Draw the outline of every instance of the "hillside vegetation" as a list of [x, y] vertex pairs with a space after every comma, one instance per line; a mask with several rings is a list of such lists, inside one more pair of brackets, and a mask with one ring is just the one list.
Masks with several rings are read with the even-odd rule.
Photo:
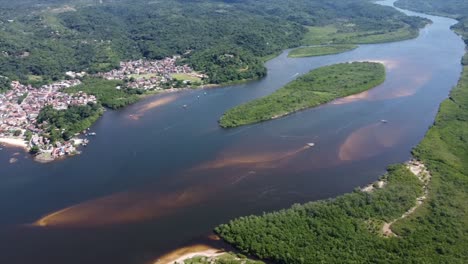
[[220, 119], [220, 125], [225, 128], [239, 126], [268, 120], [279, 117], [304, 109], [314, 107], [340, 97], [358, 93], [374, 87], [382, 83], [385, 79], [385, 69], [383, 65], [378, 63], [364, 62], [354, 62], [352, 63], [344, 63], [318, 68], [302, 76], [276, 91], [272, 94], [235, 107], [227, 111]]
[[[381, 230], [383, 221], [402, 213], [412, 204], [419, 191], [418, 182], [411, 178], [408, 171], [401, 165], [391, 166], [387, 176], [388, 185], [369, 194], [358, 191], [330, 200], [314, 202], [303, 205], [296, 205], [289, 209], [257, 216], [242, 217], [215, 229], [220, 236], [244, 252], [280, 263], [385, 263], [465, 263], [468, 258], [468, 202], [468, 123], [468, 54], [462, 61], [465, 65], [459, 83], [452, 91], [449, 98], [442, 103], [435, 121], [423, 140], [413, 151], [414, 157], [422, 161], [430, 171], [432, 177], [428, 187], [429, 193], [426, 201], [411, 215], [394, 223], [391, 230], [399, 237], [384, 238], [377, 230]], [[462, 21], [453, 28], [467, 40], [468, 33], [465, 18], [458, 18]], [[455, 17], [461, 14], [452, 13]]]
[[420, 193], [420, 183], [407, 169], [400, 165], [389, 167], [388, 185], [370, 194], [358, 191], [330, 200], [314, 202], [302, 205], [296, 205], [289, 209], [257, 216], [242, 217], [215, 229], [220, 236], [243, 252], [280, 263], [341, 263], [345, 260], [349, 263], [464, 263], [468, 257], [466, 249], [468, 245], [468, 202], [468, 109], [468, 67], [466, 66], [459, 84], [452, 92], [450, 98], [443, 102], [434, 125], [429, 131], [424, 139], [414, 151], [414, 156], [424, 162], [432, 174], [428, 200], [412, 215], [395, 223], [391, 229], [400, 237], [384, 238], [379, 233], [383, 222], [396, 217], [414, 205], [415, 199]]
[[451, 16], [457, 18], [468, 16], [468, 1], [464, 0], [399, 0], [394, 4], [398, 7], [436, 15]]
[[342, 34], [378, 39], [387, 34], [399, 34], [403, 32], [414, 32], [425, 23], [424, 19], [409, 17], [390, 8], [377, 5], [365, 0], [294, 0], [277, 1], [267, 0], [235, 0], [225, 1], [217, 0], [197, 1], [175, 0], [171, 1], [127, 0], [107, 0], [103, 1], [87, 0], [72, 1], [68, 0], [10, 1], [0, 0], [0, 74], [16, 80], [36, 85], [63, 78], [64, 72], [85, 70], [91, 72], [106, 71], [117, 66], [120, 61], [140, 58], [157, 59], [178, 54], [183, 55], [183, 63], [189, 63], [195, 70], [208, 73], [210, 83], [226, 83], [240, 80], [260, 78], [266, 74], [263, 59], [284, 49], [301, 45], [303, 39], [314, 40], [315, 36], [308, 33], [308, 27], [325, 27], [332, 24]]

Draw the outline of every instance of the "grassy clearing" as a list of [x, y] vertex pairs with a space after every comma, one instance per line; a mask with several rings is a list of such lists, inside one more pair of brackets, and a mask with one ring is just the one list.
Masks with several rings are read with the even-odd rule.
[[31, 82], [41, 82], [43, 81], [43, 77], [38, 75], [28, 75], [28, 81]]
[[184, 81], [190, 81], [192, 83], [201, 83], [202, 81], [202, 79], [198, 77], [187, 74], [179, 73], [181, 74], [172, 74], [172, 77], [177, 80]]
[[329, 44], [333, 43], [333, 36], [339, 34], [337, 33], [338, 29], [336, 26], [332, 25], [328, 25], [326, 26], [309, 26], [305, 28], [307, 28], [307, 32], [302, 40], [302, 44], [305, 45], [312, 45]]
[[303, 45], [339, 44], [366, 44], [399, 41], [413, 38], [418, 35], [418, 30], [410, 27], [409, 26], [390, 31], [388, 30], [372, 30], [366, 31], [352, 30], [353, 25], [329, 25], [321, 27], [307, 27], [308, 31], [305, 35], [302, 41]]
[[320, 68], [314, 70], [281, 88], [269, 96], [264, 97], [233, 108], [227, 111], [220, 119], [220, 125], [225, 128], [230, 127], [235, 127], [273, 119], [279, 117], [304, 109], [317, 106], [337, 98], [361, 92], [374, 87], [382, 83], [385, 78], [385, 69], [383, 65], [378, 63], [362, 62], [355, 62], [353, 63], [344, 63]]
[[133, 74], [129, 75], [129, 77], [134, 79], [137, 80], [144, 79], [148, 79], [158, 76], [158, 74], [154, 73], [150, 73], [148, 74]]
[[321, 46], [303, 47], [295, 49], [289, 52], [288, 57], [295, 58], [306, 57], [327, 55], [336, 54], [352, 50], [357, 48], [358, 46], [357, 45], [347, 44], [343, 44], [339, 45], [333, 45]]

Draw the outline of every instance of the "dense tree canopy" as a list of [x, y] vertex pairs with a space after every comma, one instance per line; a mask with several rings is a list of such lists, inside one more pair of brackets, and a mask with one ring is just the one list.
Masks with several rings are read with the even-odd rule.
[[280, 263], [446, 263], [465, 263], [468, 256], [466, 249], [468, 245], [468, 202], [468, 120], [468, 67], [465, 65], [463, 75], [458, 85], [452, 92], [450, 98], [443, 102], [435, 123], [419, 146], [414, 149], [414, 156], [425, 163], [432, 175], [429, 185], [429, 197], [411, 216], [393, 223], [392, 229], [399, 237], [385, 238], [379, 233], [385, 220], [395, 219], [415, 203], [415, 198], [421, 193], [420, 182], [405, 168], [401, 165], [390, 167], [388, 175], [388, 185], [370, 194], [358, 191], [330, 200], [314, 202], [303, 205], [296, 205], [289, 209], [257, 216], [242, 217], [216, 228], [216, 232], [227, 241], [246, 253], [251, 254]]
[[76, 133], [78, 133], [89, 127], [99, 118], [102, 113], [102, 107], [98, 104], [89, 103], [88, 105], [80, 106], [71, 106], [65, 110], [56, 110], [50, 105], [43, 108], [37, 118], [38, 123], [43, 125], [45, 129], [45, 134], [54, 142], [58, 140], [68, 140]]
[[6, 77], [0, 76], [0, 92], [3, 92], [9, 89], [10, 89], [11, 85], [11, 81]]
[[408, 9], [415, 10], [427, 13], [442, 15], [450, 15], [456, 17], [468, 16], [468, 1], [464, 0], [399, 0], [396, 2], [396, 6]]
[[351, 63], [342, 63], [323, 67], [313, 70], [293, 81], [269, 95], [243, 104], [230, 109], [220, 118], [220, 125], [223, 127], [234, 127], [269, 120], [273, 118], [279, 117], [304, 109], [317, 106], [325, 103], [337, 98], [359, 93], [374, 87], [384, 82], [385, 78], [385, 68], [382, 64], [369, 62], [355, 62]]
[[[460, 81], [450, 94], [450, 98], [442, 103], [434, 125], [423, 140], [413, 151], [413, 155], [425, 163], [432, 175], [429, 185], [428, 200], [410, 216], [394, 223], [392, 229], [399, 237], [384, 238], [375, 230], [382, 228], [382, 223], [405, 211], [417, 195], [419, 183], [410, 178], [408, 170], [399, 165], [390, 168], [388, 175], [389, 184], [384, 188], [370, 194], [358, 191], [331, 200], [314, 202], [303, 205], [296, 205], [289, 209], [263, 215], [243, 217], [217, 227], [216, 231], [227, 241], [245, 252], [280, 263], [465, 263], [468, 258], [467, 248], [468, 244], [468, 202], [468, 119], [468, 53], [463, 60], [465, 65]], [[428, 11], [442, 13], [441, 9], [435, 9], [430, 3], [456, 3], [451, 0], [446, 1], [413, 0], [404, 2], [432, 6]], [[460, 23], [453, 27], [468, 42], [467, 18], [459, 17]], [[463, 6], [454, 6], [452, 15], [459, 16]], [[458, 4], [468, 4], [462, 1]]]
[[374, 30], [376, 34], [420, 27], [423, 23], [422, 19], [406, 16], [388, 7], [379, 6], [364, 0], [300, 0], [296, 1], [248, 0], [220, 0], [198, 1], [176, 0], [171, 1], [125, 0], [96, 1], [92, 0], [69, 1], [65, 0], [17, 1], [0, 0], [0, 73], [13, 79], [38, 84], [62, 78], [65, 71], [72, 70], [77, 71], [86, 70], [90, 72], [105, 71], [118, 66], [118, 61], [145, 57], [151, 59], [156, 59], [177, 54], [184, 55], [185, 61], [198, 71], [206, 71], [212, 83], [221, 83], [263, 77], [265, 73], [262, 58], [276, 53], [285, 48], [298, 46], [307, 31], [306, 26], [320, 26], [332, 24], [355, 25], [346, 29], [355, 32]]

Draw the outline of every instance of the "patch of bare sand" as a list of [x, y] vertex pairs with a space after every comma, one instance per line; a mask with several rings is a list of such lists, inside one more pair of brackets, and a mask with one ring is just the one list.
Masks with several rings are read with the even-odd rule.
[[25, 149], [27, 149], [27, 144], [24, 139], [18, 138], [12, 138], [4, 137], [0, 137], [0, 143], [1, 143], [7, 146], [18, 147]]
[[225, 254], [226, 252], [220, 249], [214, 248], [206, 245], [199, 244], [191, 246], [185, 247], [173, 251], [161, 257], [152, 264], [171, 264], [175, 263], [179, 264], [183, 264], [185, 260], [187, 260], [199, 256], [212, 258], [210, 257], [216, 257]]
[[430, 173], [422, 162], [416, 160], [412, 160], [408, 162], [407, 161], [406, 165], [409, 170], [423, 183], [423, 192], [422, 196], [418, 197], [416, 200], [416, 205], [411, 208], [407, 211], [400, 217], [388, 223], [384, 223], [382, 230], [382, 234], [387, 237], [393, 237], [397, 236], [391, 229], [392, 224], [399, 220], [407, 217], [416, 211], [416, 209], [420, 207], [428, 197], [428, 185], [431, 177]]
[[130, 119], [137, 120], [141, 118], [147, 111], [163, 106], [170, 103], [174, 102], [179, 96], [178, 94], [172, 94], [165, 96], [156, 98], [156, 99], [150, 102], [145, 104], [139, 108], [135, 114], [133, 114], [129, 115]]

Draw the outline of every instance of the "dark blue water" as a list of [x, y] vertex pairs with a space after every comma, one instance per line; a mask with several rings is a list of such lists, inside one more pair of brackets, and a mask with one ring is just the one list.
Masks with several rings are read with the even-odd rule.
[[[407, 12], [429, 18], [434, 23], [421, 30], [419, 38], [400, 42], [361, 46], [357, 49], [343, 54], [290, 60], [285, 52], [267, 63], [268, 76], [262, 80], [242, 85], [153, 96], [120, 111], [108, 111], [91, 129], [98, 134], [80, 156], [48, 164], [36, 163], [21, 149], [7, 148], [0, 151], [0, 263], [144, 263], [167, 251], [203, 238], [217, 225], [239, 216], [287, 207], [291, 204], [336, 196], [376, 180], [389, 164], [407, 161], [410, 157], [410, 151], [422, 138], [433, 121], [439, 105], [458, 80], [461, 69], [460, 61], [465, 45], [449, 28], [456, 20]], [[222, 113], [231, 107], [268, 94], [314, 68], [335, 63], [362, 60], [382, 61], [387, 66], [387, 79], [384, 84], [368, 92], [270, 122], [227, 130], [219, 128], [217, 122]], [[312, 148], [304, 148], [309, 141], [317, 145]], [[10, 157], [16, 157], [18, 162], [9, 164]]]

